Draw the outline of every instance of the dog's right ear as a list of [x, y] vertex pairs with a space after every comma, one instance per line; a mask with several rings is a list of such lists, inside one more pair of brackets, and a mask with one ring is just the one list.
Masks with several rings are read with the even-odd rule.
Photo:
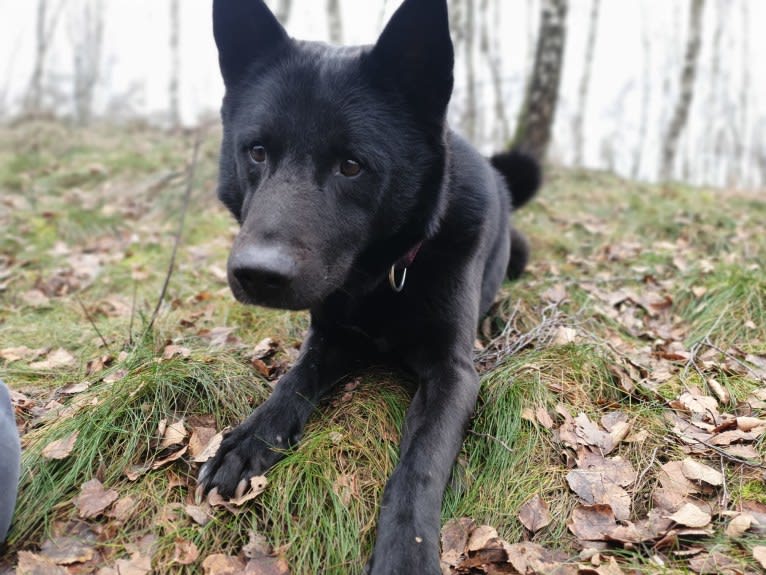
[[214, 34], [219, 53], [219, 62], [225, 85], [229, 88], [240, 81], [249, 67], [258, 60], [271, 56], [288, 42], [288, 34], [262, 0], [213, 0], [213, 20]]

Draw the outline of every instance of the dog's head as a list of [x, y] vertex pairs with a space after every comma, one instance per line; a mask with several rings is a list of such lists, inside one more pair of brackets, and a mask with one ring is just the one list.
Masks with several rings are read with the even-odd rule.
[[438, 225], [445, 168], [445, 116], [453, 85], [453, 48], [449, 33], [446, 0], [405, 0], [373, 47], [341, 48], [292, 40], [261, 0], [214, 0], [214, 30], [226, 92], [222, 106], [223, 136], [220, 165], [219, 197], [241, 224], [228, 261], [229, 283], [236, 298], [243, 302], [292, 309], [310, 308], [338, 289], [350, 289], [354, 283], [374, 280]]

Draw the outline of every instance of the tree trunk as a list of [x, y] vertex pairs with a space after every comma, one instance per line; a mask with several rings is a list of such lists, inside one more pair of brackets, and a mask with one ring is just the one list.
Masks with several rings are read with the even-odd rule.
[[[498, 55], [497, 45], [492, 43], [490, 36], [490, 23], [492, 16], [489, 5], [489, 0], [483, 0], [481, 9], [482, 19], [481, 52], [488, 63], [495, 102], [495, 115], [494, 122], [495, 128], [492, 135], [493, 143], [498, 143], [503, 147], [507, 145], [510, 137], [510, 128], [506, 110], [506, 105], [503, 87], [502, 67]], [[496, 10], [494, 19], [495, 23], [499, 21], [499, 11], [495, 5]]]
[[566, 36], [566, 20], [568, 0], [542, 0], [541, 18], [533, 73], [526, 93], [526, 97], [520, 113], [513, 146], [531, 155], [540, 161], [544, 161], [551, 136], [558, 98]]
[[329, 31], [329, 39], [332, 44], [340, 45], [343, 41], [343, 35], [342, 16], [340, 6], [340, 0], [327, 0], [327, 8]]
[[88, 125], [92, 119], [95, 88], [100, 78], [103, 41], [104, 17], [103, 0], [86, 0], [81, 11], [77, 16], [80, 20], [73, 23], [75, 37], [74, 46], [74, 93], [75, 115], [79, 124]]
[[598, 29], [598, 21], [600, 4], [600, 0], [592, 0], [588, 37], [586, 48], [584, 64], [584, 68], [579, 87], [579, 99], [577, 112], [573, 120], [573, 130], [575, 154], [574, 163], [577, 166], [583, 166], [584, 146], [584, 120], [586, 112], [588, 95]]
[[465, 38], [463, 46], [464, 50], [464, 58], [466, 69], [466, 86], [465, 107], [462, 122], [462, 132], [469, 141], [476, 142], [477, 138], [478, 110], [478, 106], [476, 84], [476, 72], [474, 55], [475, 37], [475, 8], [473, 0], [469, 0], [466, 4], [465, 9], [465, 27], [464, 25]]
[[664, 139], [662, 150], [660, 178], [666, 180], [671, 178], [675, 164], [680, 136], [686, 125], [693, 98], [697, 66], [701, 43], [702, 19], [704, 8], [704, 0], [691, 0], [691, 5], [688, 36], [685, 57], [680, 82], [680, 94], [671, 121]]
[[277, 6], [275, 10], [275, 14], [277, 18], [283, 25], [287, 25], [290, 17], [292, 6], [292, 0], [282, 0]]
[[633, 164], [631, 173], [634, 180], [639, 178], [648, 131], [650, 102], [652, 85], [652, 50], [648, 18], [650, 13], [642, 2], [642, 32], [641, 39], [643, 59], [643, 71], [640, 120], [639, 131], [639, 138]]
[[169, 121], [171, 129], [175, 130], [179, 128], [181, 124], [180, 97], [180, 0], [171, 0], [170, 5], [170, 43], [171, 61], [168, 90], [169, 90]]
[[42, 95], [43, 89], [42, 85], [48, 48], [47, 19], [48, 0], [38, 0], [36, 19], [36, 44], [34, 65], [29, 88], [25, 98], [24, 107], [26, 115], [34, 116], [41, 112], [42, 104]]

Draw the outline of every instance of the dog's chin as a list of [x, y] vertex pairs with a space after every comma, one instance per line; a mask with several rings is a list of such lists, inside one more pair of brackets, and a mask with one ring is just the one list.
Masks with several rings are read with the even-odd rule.
[[265, 290], [261, 292], [254, 290], [245, 290], [241, 285], [236, 282], [230, 282], [230, 288], [236, 300], [243, 304], [259, 306], [269, 308], [296, 311], [307, 310], [320, 303], [324, 297], [324, 292], [318, 292], [314, 290], [299, 291], [291, 288], [274, 291]]

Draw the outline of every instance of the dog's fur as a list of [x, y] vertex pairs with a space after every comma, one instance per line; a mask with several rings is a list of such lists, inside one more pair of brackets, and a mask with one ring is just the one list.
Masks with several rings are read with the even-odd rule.
[[[402, 431], [401, 459], [384, 492], [376, 543], [368, 569], [374, 574], [439, 575], [440, 508], [443, 492], [474, 407], [480, 383], [472, 361], [476, 324], [488, 310], [504, 276], [519, 277], [528, 258], [527, 242], [509, 223], [510, 210], [522, 206], [538, 189], [540, 174], [536, 162], [512, 152], [486, 159], [446, 126], [445, 117], [453, 86], [453, 48], [449, 33], [446, 0], [405, 0], [373, 47], [343, 48], [291, 40], [261, 0], [214, 0], [214, 29], [226, 91], [222, 109], [223, 135], [220, 164], [219, 196], [241, 224], [228, 264], [230, 286], [237, 299], [245, 303], [311, 311], [311, 327], [296, 365], [281, 379], [270, 398], [225, 438], [217, 454], [203, 468], [198, 479], [203, 492], [215, 488], [226, 498], [243, 489], [249, 477], [265, 472], [296, 442], [318, 401], [342, 378], [365, 363], [390, 360], [411, 371], [418, 385]], [[394, 285], [407, 273], [403, 291], [396, 293], [387, 278], [393, 265]]]

